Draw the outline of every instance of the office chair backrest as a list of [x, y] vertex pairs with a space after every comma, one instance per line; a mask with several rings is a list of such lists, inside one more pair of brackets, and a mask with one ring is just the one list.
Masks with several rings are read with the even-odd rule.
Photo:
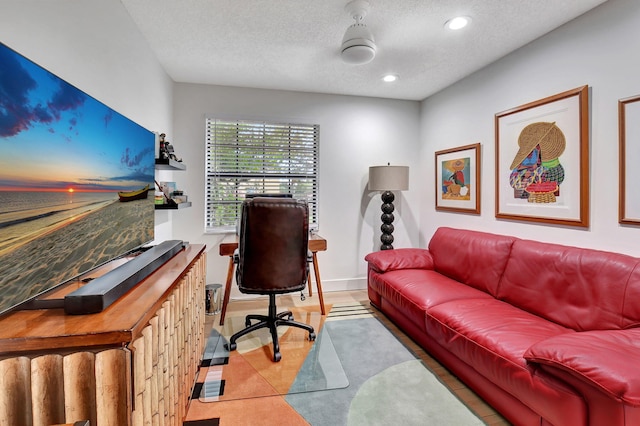
[[239, 259], [236, 276], [240, 291], [244, 293], [262, 294], [291, 292], [305, 289], [308, 272], [308, 207], [306, 201], [283, 198], [265, 198], [259, 197], [243, 201], [239, 241]]
[[[293, 194], [289, 193], [249, 193], [245, 195], [245, 199], [250, 199], [259, 197], [280, 198], [293, 198]], [[236, 224], [236, 234], [239, 235], [240, 231], [240, 222], [239, 220]], [[242, 210], [242, 205], [241, 208]]]

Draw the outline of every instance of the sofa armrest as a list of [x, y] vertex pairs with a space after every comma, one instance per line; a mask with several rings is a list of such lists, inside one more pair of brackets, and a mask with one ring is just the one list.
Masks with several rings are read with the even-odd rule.
[[381, 273], [389, 271], [405, 269], [433, 269], [433, 259], [431, 254], [427, 249], [413, 248], [400, 248], [391, 250], [384, 250], [368, 254], [365, 258], [371, 268]]
[[[533, 345], [525, 352], [524, 357], [528, 361], [560, 369], [599, 389], [613, 398], [634, 406], [640, 406], [640, 371], [638, 367], [640, 363], [640, 329], [629, 329], [625, 330], [602, 330], [571, 333], [567, 333], [544, 340]], [[546, 370], [552, 372], [552, 368]]]

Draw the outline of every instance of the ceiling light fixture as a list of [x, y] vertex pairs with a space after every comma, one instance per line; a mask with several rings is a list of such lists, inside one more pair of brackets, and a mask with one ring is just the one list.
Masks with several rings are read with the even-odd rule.
[[353, 0], [346, 5], [345, 9], [356, 22], [347, 28], [342, 41], [341, 54], [343, 61], [350, 64], [365, 64], [371, 61], [375, 57], [376, 51], [376, 47], [372, 33], [362, 21], [369, 9], [369, 3], [364, 0]]
[[466, 16], [460, 16], [452, 19], [448, 20], [445, 24], [446, 27], [452, 30], [458, 30], [463, 28], [469, 24], [471, 20], [472, 19]]
[[384, 82], [393, 82], [397, 80], [398, 78], [398, 76], [394, 74], [390, 74], [383, 76], [383, 78], [382, 78]]

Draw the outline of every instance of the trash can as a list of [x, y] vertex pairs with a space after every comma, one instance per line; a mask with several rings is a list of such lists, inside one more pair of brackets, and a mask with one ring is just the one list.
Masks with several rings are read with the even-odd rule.
[[206, 315], [213, 315], [217, 314], [221, 312], [221, 300], [222, 284], [207, 284], [205, 288], [205, 301], [206, 305], [205, 310]]

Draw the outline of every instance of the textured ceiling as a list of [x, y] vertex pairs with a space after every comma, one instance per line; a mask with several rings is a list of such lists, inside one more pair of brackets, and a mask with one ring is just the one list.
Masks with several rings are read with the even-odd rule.
[[[370, 10], [363, 22], [369, 27], [375, 38], [378, 50], [374, 61], [363, 65], [348, 65], [340, 59], [340, 44], [345, 31], [354, 21], [345, 10], [346, 0], [121, 0], [166, 71], [174, 81], [181, 82], [418, 100], [423, 99], [597, 6], [606, 0], [369, 0]], [[465, 29], [455, 32], [444, 28], [444, 22], [458, 15], [471, 16], [472, 22]], [[383, 83], [380, 78], [387, 73], [396, 73], [400, 79], [393, 83]]]

